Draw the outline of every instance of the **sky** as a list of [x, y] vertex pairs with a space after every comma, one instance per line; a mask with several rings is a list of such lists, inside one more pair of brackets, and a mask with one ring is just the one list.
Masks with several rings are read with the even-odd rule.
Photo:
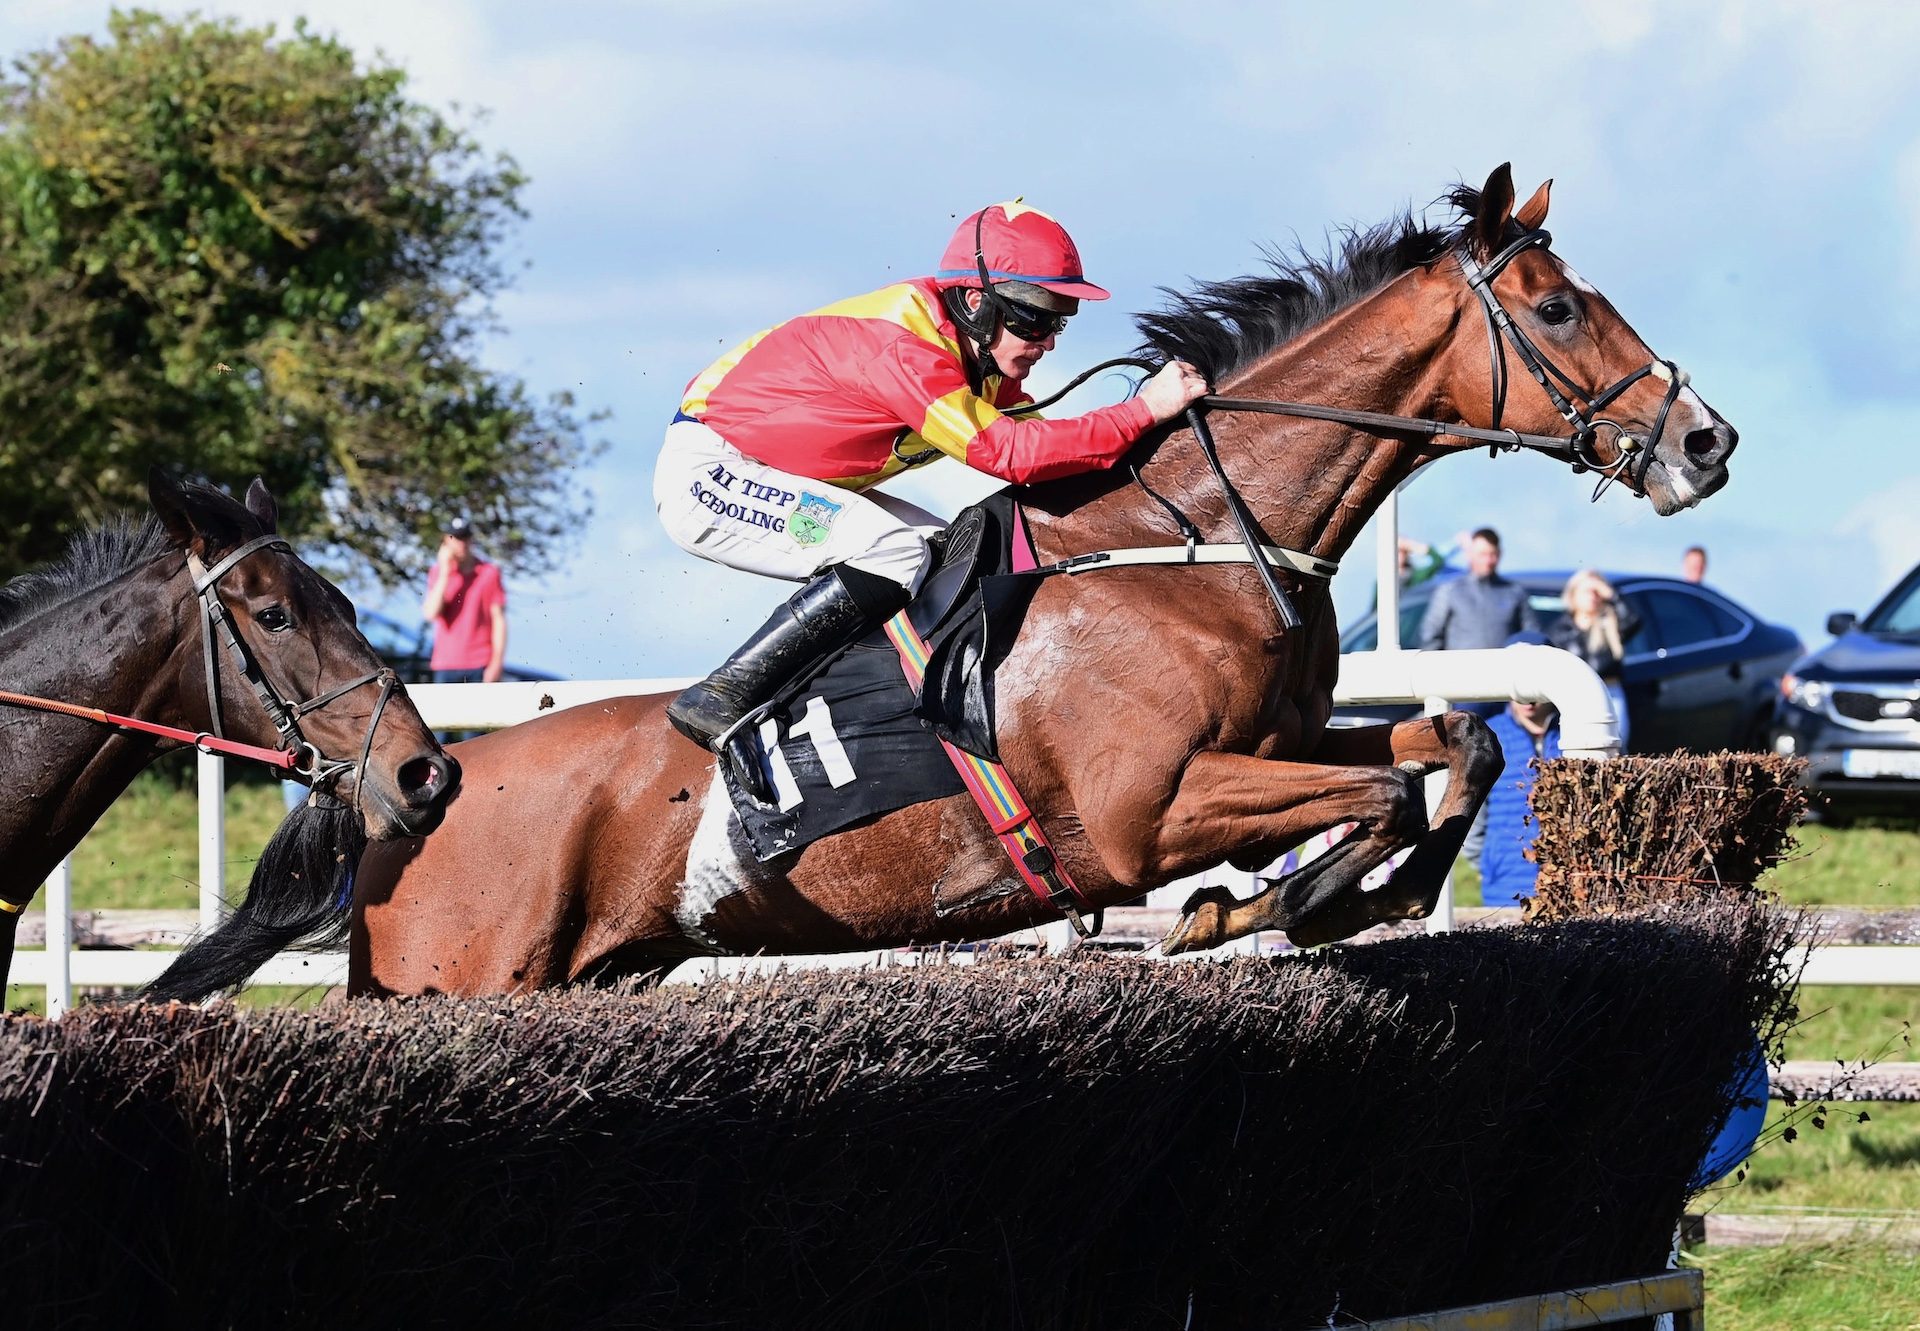
[[[1039, 392], [1136, 343], [1129, 314], [1158, 304], [1158, 288], [1255, 272], [1274, 245], [1324, 249], [1330, 228], [1379, 222], [1511, 160], [1521, 195], [1551, 176], [1554, 246], [1742, 432], [1729, 486], [1695, 510], [1666, 519], [1619, 490], [1590, 505], [1591, 485], [1545, 457], [1464, 452], [1424, 469], [1401, 495], [1401, 531], [1437, 543], [1484, 524], [1502, 532], [1509, 567], [1675, 572], [1686, 545], [1710, 550], [1710, 583], [1818, 646], [1829, 610], [1864, 610], [1920, 556], [1920, 79], [1920, 5], [1684, 2], [1287, 4], [1266, 0], [1054, 6], [902, 0], [551, 0], [536, 7], [510, 0], [211, 0], [150, 7], [290, 25], [295, 17], [408, 71], [414, 98], [459, 117], [531, 177], [506, 255], [519, 268], [485, 357], [538, 392], [566, 389], [609, 416], [597, 432], [609, 445], [585, 481], [596, 507], [564, 569], [540, 583], [509, 576], [512, 661], [582, 679], [684, 675], [716, 665], [789, 588], [694, 559], [667, 541], [652, 510], [650, 473], [685, 382], [738, 339], [807, 309], [932, 269], [958, 217], [1016, 195], [1062, 219], [1111, 302], [1086, 306], [1030, 385]], [[8, 0], [0, 9], [0, 51], [21, 52], [104, 26], [107, 6], [75, 0]], [[947, 515], [998, 484], [945, 461], [890, 489]], [[1365, 610], [1373, 592], [1371, 528], [1334, 584], [1343, 621]], [[1082, 409], [1116, 397], [1112, 381], [1075, 396]], [[403, 589], [384, 607], [412, 614], [417, 590]]]

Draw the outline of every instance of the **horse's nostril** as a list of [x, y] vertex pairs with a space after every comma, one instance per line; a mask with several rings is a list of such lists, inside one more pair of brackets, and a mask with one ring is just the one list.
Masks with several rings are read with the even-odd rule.
[[412, 803], [426, 804], [438, 797], [445, 787], [448, 777], [445, 764], [431, 757], [419, 757], [408, 762], [399, 769], [397, 776], [402, 796]]
[[1732, 452], [1737, 436], [1730, 427], [1697, 429], [1687, 433], [1682, 442], [1683, 449], [1689, 461], [1697, 465], [1708, 466], [1716, 464], [1723, 460]]

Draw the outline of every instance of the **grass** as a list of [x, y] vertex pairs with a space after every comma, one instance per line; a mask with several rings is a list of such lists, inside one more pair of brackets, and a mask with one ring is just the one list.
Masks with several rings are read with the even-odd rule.
[[1920, 906], [1920, 830], [1910, 826], [1864, 824], [1843, 829], [1814, 825], [1799, 829], [1799, 848], [1792, 859], [1775, 870], [1767, 881], [1785, 900], [1796, 905]]
[[[193, 788], [178, 788], [166, 774], [147, 774], [137, 780], [96, 826], [73, 855], [74, 903], [79, 909], [191, 909], [197, 905], [199, 866], [197, 808]], [[230, 780], [226, 803], [226, 860], [223, 885], [230, 896], [244, 891], [258, 852], [286, 814], [277, 784]]]
[[1713, 1248], [1688, 1257], [1687, 1263], [1705, 1271], [1709, 1321], [1715, 1331], [1910, 1331], [1920, 1328], [1920, 1255], [1869, 1243], [1760, 1249]]

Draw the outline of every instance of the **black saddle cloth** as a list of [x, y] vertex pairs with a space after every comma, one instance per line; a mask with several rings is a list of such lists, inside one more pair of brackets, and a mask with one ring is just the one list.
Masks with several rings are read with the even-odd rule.
[[936, 566], [906, 613], [931, 650], [922, 696], [909, 687], [896, 649], [884, 630], [877, 630], [783, 693], [758, 729], [760, 757], [778, 807], [762, 806], [743, 790], [727, 763], [720, 766], [736, 811], [758, 858], [763, 862], [797, 850], [822, 837], [913, 804], [963, 793], [964, 786], [938, 739], [994, 760], [992, 672], [1011, 646], [1035, 578], [1010, 574], [1015, 500], [1004, 490], [962, 512], [936, 540]]

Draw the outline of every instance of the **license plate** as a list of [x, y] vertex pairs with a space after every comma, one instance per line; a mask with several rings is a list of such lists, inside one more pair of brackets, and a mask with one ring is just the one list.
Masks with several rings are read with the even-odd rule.
[[1873, 749], [1850, 749], [1842, 751], [1841, 767], [1845, 776], [1859, 778], [1875, 778], [1884, 777], [1920, 779], [1920, 751], [1908, 751]]

